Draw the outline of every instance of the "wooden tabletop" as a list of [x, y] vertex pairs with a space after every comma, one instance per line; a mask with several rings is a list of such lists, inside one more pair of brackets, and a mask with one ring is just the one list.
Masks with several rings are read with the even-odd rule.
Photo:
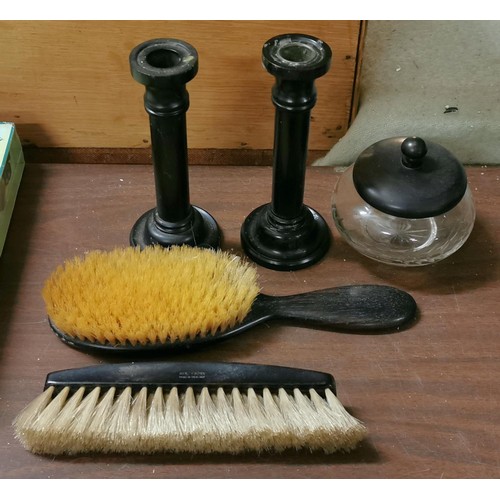
[[[11, 423], [20, 410], [42, 391], [45, 376], [50, 371], [117, 360], [89, 355], [66, 346], [50, 331], [40, 291], [50, 272], [67, 258], [92, 250], [128, 245], [129, 231], [138, 217], [155, 204], [151, 166], [33, 164], [26, 167], [0, 267], [0, 478], [461, 478], [500, 478], [500, 328], [499, 324], [500, 168], [468, 168], [469, 183], [476, 202], [477, 218], [473, 232], [463, 248], [439, 264], [412, 269], [389, 266], [364, 258], [345, 243], [334, 228], [330, 210], [331, 194], [339, 172], [334, 168], [308, 168], [305, 202], [323, 214], [333, 230], [334, 242], [327, 256], [318, 264], [298, 272], [279, 272], [258, 267], [263, 293], [289, 294], [348, 284], [373, 283], [394, 285], [411, 293], [419, 305], [419, 320], [407, 329], [386, 335], [346, 334], [270, 323], [204, 350], [176, 355], [176, 359], [250, 362], [302, 367], [331, 373], [336, 377], [339, 400], [368, 427], [369, 437], [351, 454], [330, 455], [289, 452], [281, 455], [205, 456], [172, 455], [150, 456], [91, 456], [56, 459], [29, 454], [14, 438]], [[270, 200], [271, 167], [195, 167], [190, 168], [191, 202], [206, 209], [217, 219], [224, 233], [223, 248], [240, 253], [239, 231], [245, 216], [255, 207]]]

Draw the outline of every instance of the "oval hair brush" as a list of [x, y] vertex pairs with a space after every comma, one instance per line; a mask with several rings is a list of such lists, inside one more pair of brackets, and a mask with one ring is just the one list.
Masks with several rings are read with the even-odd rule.
[[66, 262], [55, 270], [46, 282], [42, 292], [51, 327], [61, 340], [71, 346], [82, 350], [119, 352], [164, 351], [200, 346], [229, 338], [261, 323], [272, 320], [293, 321], [300, 323], [351, 332], [393, 330], [415, 318], [417, 304], [408, 293], [389, 286], [379, 285], [350, 285], [288, 296], [277, 297], [260, 293], [257, 271], [251, 264], [235, 255], [226, 252], [187, 246], [166, 248], [154, 246], [140, 250], [134, 247], [120, 248], [110, 251], [94, 251]]

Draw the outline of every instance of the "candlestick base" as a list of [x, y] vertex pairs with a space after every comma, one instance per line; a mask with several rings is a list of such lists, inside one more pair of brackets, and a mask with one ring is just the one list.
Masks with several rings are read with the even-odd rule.
[[191, 206], [192, 209], [190, 214], [184, 221], [173, 223], [166, 222], [159, 218], [156, 208], [150, 210], [142, 215], [133, 226], [130, 235], [130, 245], [142, 248], [152, 245], [160, 245], [164, 247], [169, 247], [175, 245], [185, 245], [216, 249], [220, 248], [221, 235], [220, 230], [214, 218], [207, 211], [195, 206]]
[[246, 217], [241, 229], [241, 241], [244, 252], [254, 261], [258, 264], [268, 268], [281, 271], [296, 270], [305, 268], [318, 262], [326, 253], [330, 247], [331, 239], [330, 230], [324, 219], [313, 209], [305, 205], [302, 206], [302, 211], [299, 217], [289, 220], [277, 216], [273, 212], [270, 203], [257, 208]]

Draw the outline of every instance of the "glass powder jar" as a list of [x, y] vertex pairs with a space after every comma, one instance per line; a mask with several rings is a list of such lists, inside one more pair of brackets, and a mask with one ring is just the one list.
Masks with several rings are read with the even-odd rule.
[[471, 233], [475, 219], [475, 210], [464, 167], [448, 150], [438, 144], [415, 137], [396, 137], [380, 141], [367, 148], [341, 176], [334, 191], [332, 211], [336, 226], [348, 243], [363, 255], [384, 263], [402, 266], [420, 266], [438, 262], [458, 250], [465, 242]]

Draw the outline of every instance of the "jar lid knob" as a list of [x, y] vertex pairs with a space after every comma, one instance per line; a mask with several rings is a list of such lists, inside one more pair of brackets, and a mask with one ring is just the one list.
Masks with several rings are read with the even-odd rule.
[[422, 163], [424, 158], [427, 153], [427, 146], [424, 140], [418, 137], [408, 137], [402, 142], [401, 146], [402, 158], [402, 162], [406, 167], [413, 168], [418, 168]]

